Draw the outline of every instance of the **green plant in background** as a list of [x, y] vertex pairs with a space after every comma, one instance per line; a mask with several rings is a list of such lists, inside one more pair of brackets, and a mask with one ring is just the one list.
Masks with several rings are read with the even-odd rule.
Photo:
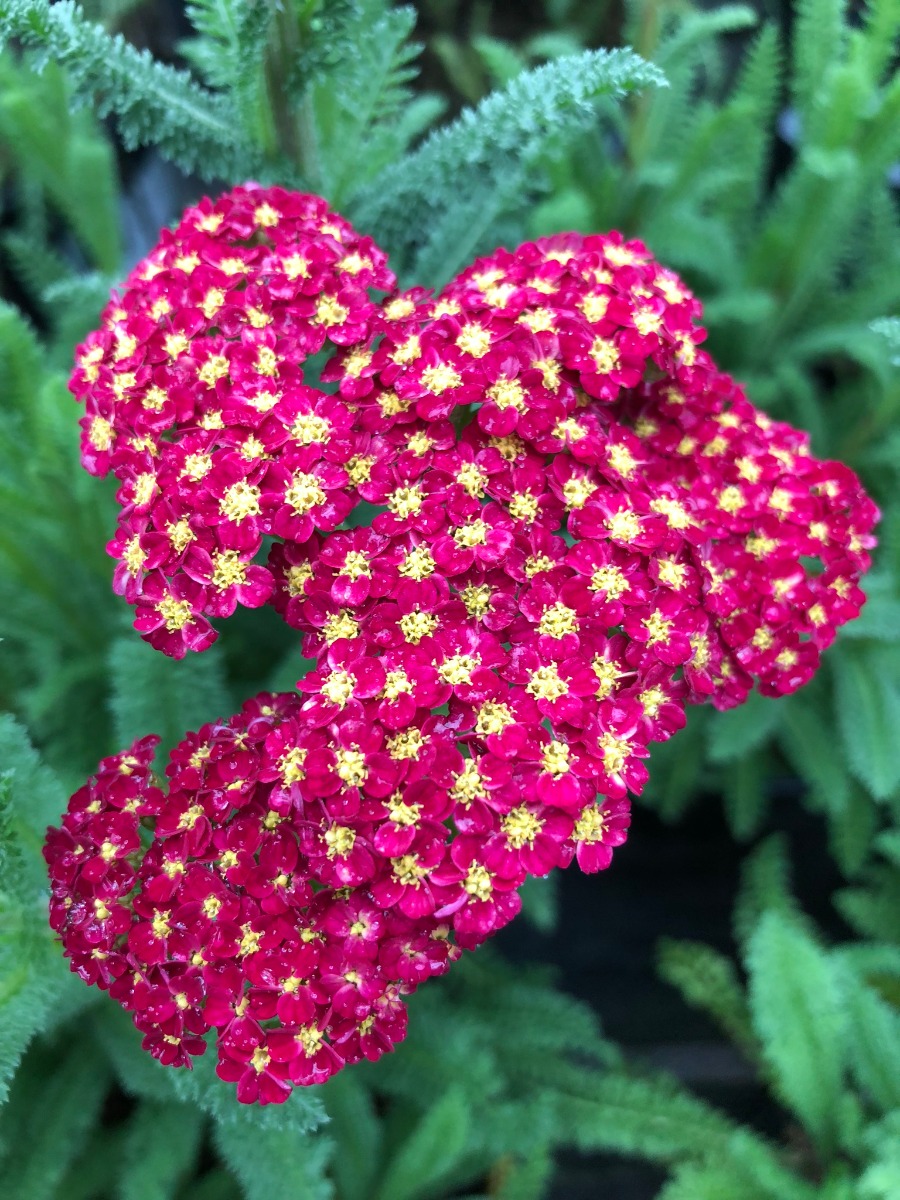
[[[807, 0], [795, 9], [790, 53], [777, 30], [738, 5], [704, 12], [651, 0], [633, 4], [624, 36], [640, 52], [579, 52], [599, 6], [547, 2], [547, 29], [515, 45], [499, 38], [485, 5], [478, 38], [467, 41], [448, 27], [433, 49], [472, 108], [425, 140], [446, 100], [415, 89], [414, 11], [377, 0], [199, 1], [187, 9], [195, 34], [181, 48], [188, 71], [157, 62], [102, 27], [118, 25], [130, 5], [2, 0], [0, 25], [0, 158], [7, 204], [0, 253], [6, 302], [0, 312], [0, 688], [19, 721], [0, 724], [0, 1088], [12, 1089], [0, 1114], [0, 1180], [12, 1200], [99, 1198], [414, 1200], [459, 1194], [520, 1200], [547, 1194], [556, 1149], [569, 1145], [642, 1157], [672, 1170], [664, 1200], [891, 1200], [900, 1193], [900, 950], [900, 859], [895, 828], [900, 817], [900, 593], [898, 305], [900, 237], [889, 169], [900, 159], [899, 3], [875, 0], [856, 21], [837, 0]], [[251, 177], [319, 191], [383, 244], [407, 278], [438, 285], [475, 253], [562, 228], [623, 229], [688, 278], [705, 301], [711, 351], [763, 408], [812, 430], [815, 452], [845, 459], [860, 472], [885, 510], [881, 551], [863, 618], [843, 632], [817, 681], [789, 700], [757, 700], [730, 715], [693, 711], [687, 731], [655, 754], [650, 802], [674, 819], [701, 790], [722, 791], [734, 836], [750, 840], [765, 824], [775, 781], [789, 771], [805, 782], [804, 803], [828, 820], [834, 857], [853, 881], [834, 902], [859, 939], [829, 948], [789, 896], [780, 847], [767, 841], [750, 860], [735, 922], [740, 964], [698, 944], [670, 944], [661, 951], [662, 974], [715, 1019], [747, 1057], [790, 1118], [780, 1143], [740, 1126], [670, 1081], [646, 1074], [603, 1041], [590, 1014], [540, 975], [522, 977], [484, 951], [414, 999], [410, 1038], [394, 1055], [295, 1096], [279, 1113], [239, 1110], [202, 1060], [192, 1076], [146, 1061], [127, 1021], [71, 978], [46, 929], [40, 837], [97, 757], [162, 722], [165, 742], [232, 707], [247, 683], [289, 687], [299, 672], [278, 629], [235, 622], [224, 647], [180, 665], [164, 660], [123, 629], [102, 546], [114, 527], [112, 497], [78, 469], [75, 411], [64, 385], [73, 343], [92, 325], [111, 281], [122, 272], [116, 169], [110, 140], [95, 118], [109, 116], [125, 146], [148, 146], [211, 185]], [[130, 1098], [117, 1124], [102, 1118], [113, 1088]], [[547, 892], [538, 886], [528, 907], [538, 917]], [[745, 47], [737, 71], [731, 68], [737, 35]]]

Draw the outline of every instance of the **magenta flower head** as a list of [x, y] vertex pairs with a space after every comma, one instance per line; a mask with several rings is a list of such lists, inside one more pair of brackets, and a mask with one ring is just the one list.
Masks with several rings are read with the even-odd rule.
[[[136, 609], [135, 628], [171, 656], [206, 648], [237, 605], [273, 604], [316, 664], [292, 696], [256, 698], [236, 716], [191, 735], [173, 753], [165, 792], [151, 776], [152, 738], [105, 762], [48, 839], [53, 921], [75, 970], [131, 1010], [150, 1053], [185, 1066], [215, 1028], [221, 1076], [237, 1083], [240, 1101], [273, 1102], [361, 1057], [377, 1057], [405, 1033], [404, 995], [513, 919], [524, 879], [576, 861], [587, 872], [605, 868], [629, 827], [629, 798], [646, 783], [648, 747], [682, 727], [687, 703], [740, 704], [754, 687], [774, 697], [808, 682], [838, 626], [858, 614], [877, 512], [850, 469], [812, 457], [806, 435], [762, 415], [702, 348], [699, 301], [636, 240], [567, 234], [495, 253], [464, 271], [439, 295], [396, 291], [383, 253], [316, 198], [248, 185], [192, 210], [136, 270], [79, 352], [71, 388], [86, 404], [83, 449], [86, 468], [120, 479], [114, 585]], [[307, 358], [334, 348], [314, 386], [303, 373]]]

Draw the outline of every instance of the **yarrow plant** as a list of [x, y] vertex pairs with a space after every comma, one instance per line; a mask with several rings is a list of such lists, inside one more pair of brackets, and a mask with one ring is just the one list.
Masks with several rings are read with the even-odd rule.
[[[376, 1058], [405, 1035], [405, 996], [513, 919], [524, 879], [576, 861], [587, 872], [605, 868], [629, 827], [629, 794], [642, 791], [650, 742], [666, 740], [684, 724], [686, 704], [739, 705], [753, 688], [778, 697], [809, 681], [838, 626], [858, 614], [877, 512], [850, 469], [812, 457], [806, 435], [762, 415], [703, 350], [699, 301], [637, 241], [564, 233], [477, 261], [435, 297], [420, 288], [398, 293], [384, 253], [317, 198], [249, 185], [194, 207], [134, 271], [79, 351], [70, 387], [85, 404], [82, 459], [90, 472], [119, 480], [114, 586], [136, 610], [135, 628], [171, 657], [207, 648], [218, 635], [209, 620], [268, 603], [301, 635], [301, 652], [316, 663], [291, 694], [258, 696], [235, 715], [188, 735], [170, 756], [166, 789], [152, 772], [153, 737], [104, 762], [47, 840], [52, 920], [75, 970], [131, 1012], [148, 1051], [165, 1063], [188, 1066], [215, 1028], [220, 1072], [244, 1102], [271, 1103], [364, 1057]], [[330, 351], [313, 387], [308, 359]]]

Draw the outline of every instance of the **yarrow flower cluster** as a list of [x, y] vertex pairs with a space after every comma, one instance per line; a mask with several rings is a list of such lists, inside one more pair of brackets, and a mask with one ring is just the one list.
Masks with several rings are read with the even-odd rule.
[[[406, 1028], [401, 996], [513, 918], [523, 880], [577, 860], [584, 870], [603, 869], [628, 828], [628, 793], [642, 790], [648, 746], [681, 728], [687, 703], [740, 704], [754, 686], [775, 697], [808, 681], [839, 625], [858, 614], [877, 512], [849, 468], [812, 458], [806, 435], [762, 415], [701, 348], [700, 303], [637, 240], [564, 234], [480, 259], [434, 297], [420, 289], [397, 293], [383, 253], [316, 198], [248, 185], [193, 209], [134, 272], [79, 352], [71, 388], [85, 402], [84, 465], [120, 480], [115, 586], [136, 608], [135, 625], [153, 645], [176, 658], [215, 639], [209, 620], [269, 602], [302, 637], [302, 652], [317, 663], [292, 697], [259, 697], [234, 718], [190, 736], [172, 756], [167, 797], [149, 778], [149, 742], [105, 763], [48, 842], [56, 927], [77, 970], [132, 1010], [148, 1049], [166, 1061], [187, 1062], [216, 1027], [222, 1077], [237, 1080], [239, 1099], [269, 1101], [391, 1045]], [[337, 348], [310, 386], [303, 365], [329, 342]]]

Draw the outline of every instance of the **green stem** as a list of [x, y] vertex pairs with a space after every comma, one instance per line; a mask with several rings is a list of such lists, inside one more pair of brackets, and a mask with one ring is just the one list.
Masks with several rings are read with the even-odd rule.
[[302, 48], [304, 27], [318, 6], [318, 0], [268, 0], [276, 9], [272, 35], [266, 58], [266, 85], [278, 149], [296, 167], [303, 178], [315, 188], [321, 173], [311, 101], [308, 95], [298, 105], [292, 95], [291, 78]]

